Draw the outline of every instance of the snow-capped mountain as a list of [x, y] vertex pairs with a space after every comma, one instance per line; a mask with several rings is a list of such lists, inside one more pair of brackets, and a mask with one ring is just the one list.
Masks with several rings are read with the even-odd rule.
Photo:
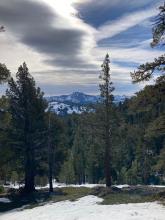
[[122, 96], [118, 95], [116, 95], [115, 97], [114, 95], [114, 99], [113, 102], [117, 104], [120, 102], [124, 103], [123, 102], [126, 100], [124, 99], [128, 99], [131, 97], [123, 95]]
[[60, 102], [56, 102], [52, 101], [54, 102], [49, 102], [49, 106], [51, 109], [51, 111], [55, 112], [59, 115], [64, 115], [76, 113], [76, 114], [80, 114], [85, 111], [86, 111], [86, 107], [82, 105], [81, 107], [81, 105], [71, 104], [72, 103], [68, 104]]
[[[46, 97], [46, 99], [49, 103], [49, 105], [53, 111], [60, 115], [63, 115], [75, 113], [80, 114], [85, 111], [87, 110], [87, 106], [90, 104], [94, 104], [98, 102], [100, 100], [100, 96], [98, 96], [90, 95], [79, 92], [75, 92], [69, 95], [54, 96]], [[125, 99], [130, 97], [128, 97], [123, 95], [123, 96], [116, 95], [118, 96], [114, 96], [114, 103], [124, 102]]]
[[75, 92], [69, 95], [53, 96], [45, 98], [50, 102], [55, 102], [64, 103], [69, 102], [77, 104], [83, 104], [92, 103], [96, 103], [98, 101], [99, 97], [100, 96], [95, 96], [89, 95], [79, 92]]

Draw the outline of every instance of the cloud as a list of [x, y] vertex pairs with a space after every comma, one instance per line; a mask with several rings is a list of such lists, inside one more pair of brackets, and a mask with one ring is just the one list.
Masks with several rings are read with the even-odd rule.
[[[90, 6], [89, 4], [93, 4], [93, 6], [98, 7], [102, 6], [103, 7], [107, 7], [111, 8], [112, 7], [121, 5], [119, 6], [123, 7], [124, 6], [136, 8], [138, 7], [147, 5], [147, 4], [155, 1], [151, 0], [137, 0], [139, 1], [135, 0], [124, 0], [126, 1], [120, 0], [110, 0], [112, 1], [107, 0], [103, 0], [99, 1], [95, 0], [86, 0], [85, 3], [89, 3], [88, 4], [89, 8]], [[81, 4], [85, 4], [84, 3], [83, 1], [81, 1], [77, 3]]]
[[[47, 62], [54, 66], [62, 65], [64, 59], [64, 66], [65, 64], [65, 57], [67, 57], [67, 64], [73, 66], [74, 63], [77, 66], [85, 63], [83, 53], [88, 50], [95, 44], [91, 36], [92, 29], [76, 18], [67, 19], [58, 13], [46, 4], [44, 2], [25, 0], [27, 1], [17, 0], [7, 0], [4, 2], [0, 2], [0, 19], [6, 27], [6, 29], [11, 31], [17, 39], [19, 41], [33, 49], [33, 50], [46, 55], [49, 56], [50, 62], [47, 58]], [[81, 26], [75, 26], [78, 22]], [[74, 56], [70, 56], [71, 53]]]
[[108, 22], [100, 27], [99, 26], [98, 33], [96, 36], [96, 40], [99, 41], [103, 39], [114, 37], [116, 35], [117, 35], [122, 32], [127, 30], [132, 27], [137, 25], [138, 24], [151, 17], [156, 15], [157, 13], [156, 9], [152, 7], [153, 8], [151, 8], [147, 10], [138, 11], [127, 15], [124, 15], [120, 18], [115, 21], [111, 22], [112, 21]]
[[85, 21], [93, 26], [97, 28], [109, 20], [113, 21], [126, 14], [133, 13], [136, 11], [141, 10], [147, 9], [157, 3], [157, 4], [161, 2], [160, 0], [137, 0], [109, 0], [100, 0], [102, 1], [94, 0], [90, 0], [86, 2], [79, 3], [76, 7], [79, 11], [80, 14]]
[[[145, 22], [144, 29], [147, 24], [147, 19], [158, 13], [154, 5], [150, 8], [150, 3], [156, 0], [137, 1], [133, 0], [120, 1], [122, 0], [104, 0], [100, 1], [94, 0], [23, 0], [6, 0], [0, 2], [0, 21], [6, 27], [6, 32], [0, 35], [0, 45], [1, 51], [0, 56], [0, 60], [7, 64], [8, 68], [15, 71], [18, 66], [25, 60], [30, 68], [30, 69], [38, 84], [49, 93], [53, 94], [64, 91], [76, 90], [85, 91], [87, 88], [87, 92], [98, 91], [98, 76], [101, 68], [99, 68], [106, 53], [109, 52], [112, 59], [112, 78], [115, 83], [117, 88], [116, 92], [124, 91], [122, 86], [130, 85], [131, 81], [129, 73], [134, 70], [135, 65], [151, 60], [160, 54], [160, 50], [151, 50], [146, 46], [149, 41], [144, 34], [138, 43], [132, 39], [128, 39], [122, 48], [123, 39], [128, 38], [124, 34], [132, 31], [135, 34], [134, 26], [139, 33], [139, 29], [140, 24]], [[93, 17], [95, 21], [95, 16], [101, 16], [100, 25], [93, 27], [89, 18]], [[89, 13], [93, 10], [89, 17], [85, 17], [82, 10], [83, 6]], [[134, 92], [133, 86], [128, 86], [129, 92]], [[145, 10], [141, 8], [148, 3], [148, 6]], [[106, 47], [101, 43], [106, 39]], [[116, 44], [109, 45], [114, 40]], [[118, 38], [120, 34], [121, 38]]]

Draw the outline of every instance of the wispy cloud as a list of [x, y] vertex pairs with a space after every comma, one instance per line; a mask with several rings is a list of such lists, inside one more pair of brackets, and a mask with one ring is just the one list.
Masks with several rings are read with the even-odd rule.
[[[147, 25], [148, 20], [158, 12], [154, 3], [151, 8], [150, 3], [156, 0], [124, 0], [104, 0], [100, 1], [94, 0], [26, 0], [6, 0], [0, 2], [0, 21], [6, 28], [6, 33], [0, 34], [0, 46], [1, 50], [0, 57], [0, 61], [8, 66], [13, 73], [23, 61], [26, 61], [38, 83], [44, 89], [46, 89], [46, 93], [57, 93], [57, 88], [61, 91], [66, 89], [66, 92], [76, 88], [85, 89], [91, 93], [97, 90], [99, 81], [98, 77], [100, 70], [100, 66], [106, 53], [109, 52], [112, 60], [112, 65], [113, 79], [117, 86], [119, 85], [118, 80], [124, 85], [131, 84], [129, 72], [136, 66], [130, 63], [135, 63], [139, 64], [150, 60], [159, 55], [160, 51], [156, 50], [151, 51], [146, 45], [149, 43], [149, 40], [142, 36], [142, 41], [136, 44], [136, 40], [130, 39], [122, 48], [122, 40], [117, 41], [117, 36], [121, 35], [134, 27], [139, 25], [139, 32], [141, 24], [144, 23], [143, 28]], [[95, 8], [108, 10], [106, 16], [106, 23], [104, 17], [104, 13], [101, 15], [104, 21], [97, 27], [91, 24], [90, 19], [84, 18], [84, 14], [81, 15], [81, 7], [83, 6], [90, 11], [94, 10], [91, 15], [96, 14]], [[111, 47], [109, 41], [103, 46], [100, 42], [105, 39], [110, 40], [116, 40], [116, 44]], [[111, 17], [111, 12], [115, 7], [115, 17]], [[117, 89], [120, 93], [122, 85], [120, 85]], [[128, 90], [134, 91], [130, 85]], [[148, 4], [147, 9], [142, 8]]]
[[96, 40], [99, 41], [103, 39], [110, 38], [138, 24], [151, 17], [156, 15], [157, 13], [157, 11], [155, 7], [153, 7], [147, 10], [138, 11], [130, 14], [125, 15], [121, 17], [115, 21], [112, 22], [110, 21], [98, 28], [98, 33], [96, 36]]

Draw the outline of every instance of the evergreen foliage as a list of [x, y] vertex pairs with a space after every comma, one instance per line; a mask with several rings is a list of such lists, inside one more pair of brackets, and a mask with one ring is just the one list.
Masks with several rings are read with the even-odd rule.
[[106, 185], [107, 187], [111, 186], [112, 182], [111, 184], [112, 160], [112, 133], [111, 118], [112, 98], [112, 92], [114, 89], [112, 86], [110, 71], [110, 65], [109, 67], [110, 62], [109, 55], [107, 54], [104, 61], [102, 65], [102, 73], [100, 76], [101, 81], [102, 79], [102, 83], [100, 85], [100, 89], [102, 101], [102, 111], [103, 109], [102, 116], [102, 121], [104, 145], [104, 151], [105, 175]]
[[[148, 62], [139, 66], [137, 71], [132, 72], [131, 75], [134, 84], [142, 81], [147, 81], [151, 79], [153, 75], [153, 73], [157, 73], [158, 72], [164, 75], [165, 71], [165, 54], [162, 55], [154, 60], [153, 62]], [[153, 29], [153, 40], [151, 44], [152, 47], [159, 46], [157, 45], [162, 44], [164, 47], [165, 21], [165, 2], [164, 5], [163, 5], [159, 7], [160, 12], [159, 14], [155, 19], [155, 21]]]
[[[63, 116], [57, 116], [52, 112], [46, 111], [47, 105], [43, 97], [43, 93], [36, 87], [33, 79], [30, 75], [25, 64], [18, 70], [16, 81], [12, 78], [9, 81], [9, 88], [7, 92], [7, 96], [0, 99], [0, 152], [1, 156], [0, 165], [0, 178], [2, 183], [13, 182], [24, 183], [25, 177], [25, 187], [27, 191], [34, 190], [34, 182], [41, 185], [46, 184], [49, 176], [49, 161], [51, 153], [52, 178], [67, 183], [81, 184], [85, 182], [92, 183], [106, 183], [105, 174], [105, 110], [104, 102], [96, 103], [95, 107], [95, 111], [82, 113], [81, 115], [75, 114]], [[108, 115], [110, 113], [111, 141], [111, 177], [112, 184], [154, 184], [163, 183], [165, 174], [165, 165], [164, 161], [165, 149], [165, 118], [164, 114], [165, 106], [165, 77], [161, 76], [156, 80], [155, 85], [147, 86], [130, 99], [126, 99], [123, 103], [116, 105], [109, 101]], [[27, 184], [27, 176], [33, 179]], [[48, 146], [49, 142], [51, 146], [51, 152]], [[32, 186], [27, 185], [32, 183]]]
[[30, 74], [27, 67], [25, 63], [21, 66], [20, 66], [16, 75], [16, 81], [12, 78], [8, 81], [9, 87], [6, 93], [9, 101], [9, 111], [12, 117], [11, 119], [12, 127], [11, 135], [13, 140], [12, 145], [17, 158], [19, 154], [20, 163], [21, 163], [25, 173], [25, 191], [29, 192], [34, 191], [35, 181], [34, 183], [36, 172], [38, 151], [42, 152], [43, 142], [43, 138], [45, 131], [44, 120], [45, 110], [47, 106], [45, 101], [43, 98], [43, 94], [40, 89], [41, 88], [36, 88], [34, 80]]
[[[89, 111], [85, 112], [80, 115], [76, 114], [68, 115], [64, 112], [63, 116], [58, 116], [50, 110], [43, 96], [43, 92], [37, 87], [33, 78], [30, 74], [25, 63], [19, 67], [15, 80], [10, 76], [10, 72], [4, 64], [0, 64], [0, 84], [8, 81], [8, 89], [5, 96], [0, 97], [0, 184], [11, 182], [15, 184], [16, 182], [25, 185], [24, 190], [29, 193], [35, 191], [35, 183], [41, 185], [46, 185], [49, 179], [50, 191], [53, 192], [53, 179], [59, 180], [68, 184], [99, 183], [105, 183], [108, 187], [114, 184], [160, 184], [165, 183], [165, 80], [164, 72], [165, 54], [157, 58], [152, 62], [141, 65], [138, 70], [131, 74], [133, 82], [140, 82], [146, 80], [150, 80], [154, 72], [158, 71], [164, 74], [157, 78], [155, 84], [147, 86], [132, 97], [117, 105], [113, 104], [113, 98], [112, 93], [114, 89], [111, 81], [110, 64], [109, 54], [107, 54], [102, 66], [102, 72], [100, 76], [101, 82], [100, 86], [101, 100], [93, 106], [93, 111]], [[151, 45], [153, 47], [163, 43], [165, 30], [165, 5], [160, 7], [160, 13], [156, 18], [153, 30], [153, 41]], [[4, 27], [0, 27], [0, 32], [4, 31]], [[4, 191], [1, 186], [0, 191]]]
[[10, 76], [10, 72], [6, 67], [5, 65], [0, 63], [0, 84], [7, 82]]

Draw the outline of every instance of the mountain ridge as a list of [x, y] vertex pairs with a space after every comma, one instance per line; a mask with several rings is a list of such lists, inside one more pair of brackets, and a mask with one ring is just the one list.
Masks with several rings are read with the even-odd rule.
[[[92, 95], [86, 94], [82, 92], [74, 92], [68, 95], [51, 96], [49, 96], [45, 97], [48, 102], [54, 102], [52, 101], [61, 102], [71, 102], [77, 104], [96, 103], [95, 102], [99, 101], [100, 97], [99, 95]], [[121, 102], [125, 100], [126, 98], [130, 98], [129, 96], [123, 95], [115, 95], [114, 98], [114, 102], [118, 102], [122, 101]]]
[[[52, 110], [53, 111], [60, 115], [63, 115], [75, 113], [80, 114], [84, 111], [86, 110], [86, 106], [90, 104], [94, 104], [100, 101], [100, 96], [98, 95], [91, 95], [80, 92], [74, 92], [68, 95], [51, 96], [45, 97], [49, 104]], [[123, 96], [117, 95], [115, 96], [114, 97], [114, 103], [117, 104], [120, 102], [125, 102], [123, 101], [127, 98], [131, 98], [129, 96], [121, 95]]]

